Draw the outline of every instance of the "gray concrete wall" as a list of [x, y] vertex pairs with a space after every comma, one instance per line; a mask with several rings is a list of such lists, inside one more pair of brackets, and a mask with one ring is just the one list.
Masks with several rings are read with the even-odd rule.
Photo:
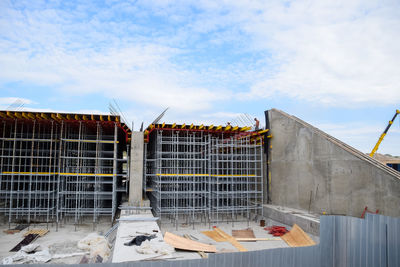
[[400, 216], [400, 173], [386, 166], [357, 150], [297, 118], [275, 109], [266, 112], [272, 134], [270, 156], [270, 167], [271, 179], [270, 198], [272, 204], [307, 210], [318, 213], [341, 214], [360, 217], [366, 205], [370, 211], [379, 209], [381, 214], [392, 216]]
[[130, 167], [129, 190], [129, 201], [130, 205], [140, 206], [142, 202], [143, 178], [143, 167], [144, 145], [144, 136], [143, 132], [132, 132], [131, 142], [130, 163]]

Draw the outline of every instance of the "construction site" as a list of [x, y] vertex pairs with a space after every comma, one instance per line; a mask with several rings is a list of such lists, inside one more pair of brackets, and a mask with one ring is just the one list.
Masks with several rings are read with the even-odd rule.
[[265, 127], [256, 126], [179, 124], [157, 120], [141, 131], [132, 131], [119, 115], [58, 113], [5, 110], [0, 112], [0, 198], [1, 228], [0, 255], [3, 264], [91, 264], [95, 263], [110, 266], [238, 266], [400, 266], [400, 175], [398, 161], [374, 155], [383, 136], [371, 154], [365, 154], [296, 117], [276, 109], [265, 110]]

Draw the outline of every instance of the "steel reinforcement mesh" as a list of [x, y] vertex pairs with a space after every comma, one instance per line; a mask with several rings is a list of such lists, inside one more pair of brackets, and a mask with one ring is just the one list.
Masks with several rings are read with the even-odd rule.
[[178, 221], [193, 222], [197, 221], [210, 222], [246, 220], [251, 220], [251, 214], [262, 214], [263, 186], [262, 182], [263, 166], [263, 153], [262, 140], [256, 138], [250, 133], [243, 133], [234, 135], [210, 133], [202, 131], [156, 130], [150, 137], [145, 150], [145, 171], [145, 187], [156, 215], [166, 217], [177, 223]]
[[0, 210], [10, 222], [24, 220], [28, 222], [35, 221], [58, 222], [64, 219], [72, 220], [77, 224], [84, 216], [92, 218], [93, 222], [97, 222], [100, 215], [108, 215], [113, 221], [117, 205], [117, 188], [126, 177], [126, 170], [122, 166], [126, 161], [126, 144], [120, 129], [115, 122], [83, 121], [70, 122], [46, 120], [3, 119], [0, 123]]

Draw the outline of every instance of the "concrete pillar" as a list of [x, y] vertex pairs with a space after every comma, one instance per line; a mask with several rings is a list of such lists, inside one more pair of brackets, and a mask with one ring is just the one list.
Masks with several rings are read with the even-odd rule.
[[132, 132], [131, 142], [130, 163], [130, 168], [129, 191], [129, 201], [130, 205], [136, 206], [140, 206], [142, 201], [143, 181], [143, 166], [144, 160], [143, 162], [144, 150], [144, 132]]

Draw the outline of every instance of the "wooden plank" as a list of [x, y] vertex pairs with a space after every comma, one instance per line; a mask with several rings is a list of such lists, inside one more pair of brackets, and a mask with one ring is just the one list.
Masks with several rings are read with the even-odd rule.
[[20, 224], [15, 227], [16, 228], [4, 230], [2, 231], [7, 234], [12, 234], [17, 233], [26, 228], [30, 225], [27, 224]]
[[282, 239], [280, 238], [234, 238], [238, 241], [243, 242], [263, 241], [282, 241]]
[[186, 238], [178, 236], [169, 232], [166, 232], [164, 236], [164, 241], [175, 248], [184, 250], [197, 251], [210, 252], [215, 253], [216, 251], [216, 247], [212, 245], [205, 244], [195, 241], [186, 239]]
[[4, 233], [9, 234], [19, 233], [20, 231], [21, 230], [11, 229], [6, 229], [8, 230], [3, 230]]
[[224, 238], [215, 231], [213, 230], [211, 231], [202, 231], [201, 233], [212, 239], [217, 242], [226, 242], [226, 239]]
[[255, 237], [254, 233], [252, 229], [248, 228], [249, 229], [237, 230], [232, 230], [232, 236], [236, 238], [255, 238]]
[[317, 244], [296, 224], [294, 224], [291, 230], [287, 233], [281, 237], [289, 246], [294, 247], [311, 246], [315, 245]]
[[242, 252], [249, 251], [244, 247], [233, 237], [223, 231], [217, 227], [214, 227], [214, 230], [224, 238], [226, 239], [226, 241], [230, 243], [240, 251]]
[[[202, 251], [197, 251], [199, 255], [203, 258], [208, 258], [207, 254], [206, 254]], [[184, 236], [186, 239], [193, 240], [188, 234], [184, 234]]]
[[45, 229], [32, 229], [30, 230], [23, 234], [25, 235], [22, 236], [26, 236], [30, 234], [37, 234], [42, 237], [43, 236], [49, 232], [49, 230]]

